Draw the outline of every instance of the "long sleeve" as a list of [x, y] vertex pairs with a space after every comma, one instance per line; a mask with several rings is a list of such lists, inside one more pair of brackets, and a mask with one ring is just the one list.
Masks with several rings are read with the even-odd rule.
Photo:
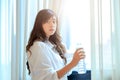
[[[47, 46], [46, 45], [45, 43], [41, 42], [35, 42], [33, 46], [31, 48], [31, 50], [30, 48], [32, 54], [31, 55], [28, 60], [29, 62], [31, 73], [32, 80], [59, 80], [56, 72], [57, 70], [62, 68], [64, 66], [63, 63], [63, 62], [59, 55], [57, 54], [53, 51]], [[65, 79], [60, 79], [63, 80]]]

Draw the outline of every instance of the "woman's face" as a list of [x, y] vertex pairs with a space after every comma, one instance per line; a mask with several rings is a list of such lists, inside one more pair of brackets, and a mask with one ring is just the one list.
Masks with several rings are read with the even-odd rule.
[[55, 33], [57, 24], [56, 21], [56, 17], [54, 16], [52, 17], [46, 22], [42, 25], [43, 29], [45, 33], [48, 38]]

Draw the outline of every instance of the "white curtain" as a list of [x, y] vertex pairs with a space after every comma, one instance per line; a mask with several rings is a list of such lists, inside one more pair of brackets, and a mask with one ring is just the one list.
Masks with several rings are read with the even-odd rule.
[[34, 23], [35, 18], [38, 11], [44, 8], [48, 8], [54, 10], [57, 14], [61, 12], [61, 8], [60, 5], [62, 5], [62, 0], [0, 0], [0, 72], [1, 70], [0, 76], [0, 80], [29, 80], [29, 76], [27, 75], [28, 73], [26, 69], [26, 63], [25, 65], [26, 59], [26, 54], [25, 49], [27, 42], [28, 39], [32, 28]]
[[120, 0], [91, 0], [91, 33], [91, 51], [92, 73], [92, 80], [120, 80], [120, 67], [119, 69], [120, 63], [120, 30]]
[[[0, 72], [1, 70], [0, 76], [0, 80], [27, 80], [29, 79], [27, 73], [25, 62], [26, 62], [26, 56], [25, 47], [27, 43], [31, 29], [32, 29], [37, 12], [42, 9], [45, 8], [53, 9], [58, 15], [61, 20], [61, 13], [63, 12], [64, 6], [64, 1], [67, 1], [65, 0], [0, 0]], [[120, 0], [90, 0], [90, 4], [91, 28], [91, 60], [92, 80], [120, 80], [120, 67], [119, 69], [120, 63], [120, 35]], [[60, 21], [60, 24], [62, 24], [62, 21]], [[69, 9], [72, 11], [73, 8]], [[75, 0], [73, 0], [74, 3]]]
[[[120, 62], [120, 23], [120, 0], [90, 0], [90, 3], [89, 2], [88, 0], [81, 1], [75, 0], [66, 0], [66, 4], [64, 5], [69, 5], [65, 11], [67, 12], [68, 11], [67, 15], [64, 15], [62, 25], [63, 23], [63, 30], [60, 32], [63, 32], [63, 36], [65, 36], [65, 38], [64, 38], [68, 46], [68, 47], [72, 47], [72, 50], [74, 46], [71, 46], [71, 44], [75, 44], [75, 41], [76, 43], [79, 35], [81, 41], [84, 40], [83, 42], [87, 43], [87, 48], [89, 45], [87, 39], [89, 40], [88, 36], [87, 32], [89, 32], [89, 25], [86, 28], [86, 24], [89, 24], [88, 22], [89, 16], [88, 17], [89, 11], [87, 14], [86, 13], [82, 14], [83, 11], [87, 10], [85, 9], [89, 10], [89, 7], [87, 7], [90, 4], [90, 29], [91, 35], [90, 33], [91, 39], [91, 51], [91, 64], [92, 80], [120, 80], [120, 68], [119, 70]], [[82, 6], [82, 4], [86, 5], [86, 8], [85, 6]], [[76, 29], [76, 32], [71, 32], [75, 30]], [[85, 24], [81, 24], [85, 22]], [[88, 58], [87, 56], [87, 60], [89, 60]], [[84, 14], [86, 14], [87, 15], [85, 16]], [[81, 5], [81, 8], [80, 6], [78, 5]], [[76, 19], [79, 18], [79, 20]], [[83, 20], [86, 19], [86, 21]], [[78, 22], [78, 23], [75, 22], [79, 21]], [[76, 27], [76, 25], [77, 26], [77, 30]], [[71, 41], [72, 39], [73, 41], [73, 42]], [[85, 55], [88, 56], [88, 54]], [[65, 6], [64, 9], [66, 8]], [[87, 35], [87, 38], [84, 37], [86, 37]], [[87, 53], [89, 52], [88, 50]], [[87, 4], [88, 2], [89, 4]], [[71, 6], [72, 4], [72, 8]], [[77, 4], [77, 8], [76, 6]], [[79, 12], [80, 10], [81, 12]], [[71, 19], [72, 17], [72, 21]], [[83, 33], [82, 31], [83, 29]], [[81, 35], [82, 33], [82, 37]], [[85, 2], [87, 3], [84, 3]], [[79, 6], [79, 9], [78, 7]], [[78, 13], [80, 14], [77, 14]], [[69, 22], [70, 21], [72, 22]], [[77, 24], [74, 24], [75, 23]], [[73, 24], [75, 25], [72, 25]], [[72, 30], [69, 30], [70, 29]], [[68, 35], [65, 35], [66, 34]]]

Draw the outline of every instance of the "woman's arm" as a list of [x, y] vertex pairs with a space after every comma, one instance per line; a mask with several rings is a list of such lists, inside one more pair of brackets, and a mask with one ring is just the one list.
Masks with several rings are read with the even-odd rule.
[[58, 78], [60, 79], [62, 77], [69, 71], [78, 64], [78, 63], [81, 59], [85, 58], [85, 55], [83, 51], [80, 50], [82, 49], [77, 49], [74, 54], [73, 58], [71, 62], [61, 69], [57, 71]]

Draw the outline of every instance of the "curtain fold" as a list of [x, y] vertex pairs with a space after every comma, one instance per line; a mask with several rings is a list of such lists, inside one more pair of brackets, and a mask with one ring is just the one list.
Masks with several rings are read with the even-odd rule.
[[92, 70], [92, 80], [120, 80], [120, 75], [119, 77], [120, 71], [119, 67], [120, 63], [120, 53], [119, 49], [120, 45], [119, 38], [120, 40], [119, 34], [120, 36], [120, 23], [117, 22], [120, 22], [120, 7], [119, 9], [120, 1], [118, 0], [105, 0], [107, 1], [101, 0], [91, 0], [91, 18], [91, 51]]
[[113, 6], [114, 8], [113, 9], [114, 15], [113, 13], [114, 18], [113, 16], [114, 21], [113, 19], [114, 23], [113, 21], [114, 25], [112, 26], [113, 28], [112, 41], [113, 41], [112, 45], [115, 47], [112, 48], [113, 54], [113, 67], [114, 71], [113, 69], [113, 75], [115, 80], [120, 80], [120, 74], [119, 76], [120, 72], [120, 67], [119, 69], [120, 63], [120, 48], [119, 50], [120, 46], [120, 0], [112, 0], [113, 4], [114, 2]]

